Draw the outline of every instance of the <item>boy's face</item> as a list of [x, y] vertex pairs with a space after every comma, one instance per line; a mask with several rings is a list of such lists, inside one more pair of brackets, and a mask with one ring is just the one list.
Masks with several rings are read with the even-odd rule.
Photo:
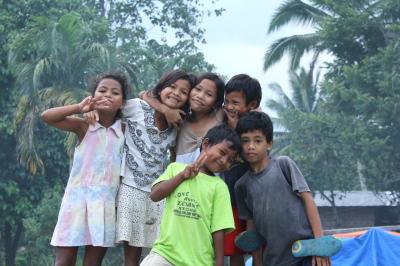
[[245, 94], [241, 91], [234, 91], [225, 95], [224, 107], [227, 115], [233, 118], [234, 117], [240, 117], [244, 114], [255, 108], [255, 103], [251, 101], [248, 105], [246, 102], [246, 98]]
[[204, 167], [206, 167], [209, 171], [213, 173], [222, 172], [230, 169], [231, 165], [235, 159], [237, 155], [237, 151], [232, 149], [229, 141], [225, 140], [221, 142], [210, 146], [207, 142], [203, 142], [202, 152], [204, 152], [207, 154], [207, 158], [204, 163]]
[[266, 158], [268, 150], [272, 149], [272, 141], [267, 143], [266, 137], [261, 130], [256, 130], [243, 133], [242, 132], [241, 136], [242, 151], [244, 158], [251, 164], [256, 164], [262, 162]]

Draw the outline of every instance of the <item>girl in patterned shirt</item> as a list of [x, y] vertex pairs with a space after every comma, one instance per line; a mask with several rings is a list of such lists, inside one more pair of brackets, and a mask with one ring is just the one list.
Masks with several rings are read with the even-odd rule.
[[[177, 132], [175, 128], [168, 126], [164, 113], [155, 110], [146, 101], [136, 98], [128, 100], [122, 111], [127, 128], [125, 132], [125, 143], [121, 173], [122, 178], [118, 195], [117, 224], [117, 232], [116, 241], [124, 243], [124, 259], [125, 265], [139, 265], [142, 247], [151, 247], [158, 236], [163, 207], [163, 202], [154, 203], [150, 198], [151, 184], [162, 174], [169, 162], [169, 150], [174, 146]], [[187, 109], [187, 99], [194, 82], [192, 76], [181, 70], [175, 70], [164, 75], [150, 92], [151, 96], [157, 99], [162, 103], [172, 109]]]

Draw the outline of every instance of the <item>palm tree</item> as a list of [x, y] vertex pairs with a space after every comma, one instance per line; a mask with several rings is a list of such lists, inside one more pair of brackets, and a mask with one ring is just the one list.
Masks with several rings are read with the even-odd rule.
[[[325, 49], [321, 39], [317, 33], [309, 33], [307, 34], [295, 35], [281, 38], [275, 41], [267, 50], [264, 57], [264, 71], [268, 70], [270, 67], [281, 59], [286, 52], [290, 55], [290, 69], [293, 70], [298, 68], [300, 60], [305, 53], [312, 51], [315, 53], [313, 60], [317, 60], [319, 53]], [[300, 0], [289, 0], [282, 4], [274, 14], [269, 26], [268, 33], [270, 33], [279, 29], [289, 23], [294, 21], [304, 25], [308, 24], [318, 29], [321, 21], [330, 15], [321, 9], [305, 3]]]
[[294, 71], [290, 71], [290, 86], [293, 95], [291, 99], [283, 90], [281, 86], [277, 83], [272, 83], [268, 86], [280, 97], [280, 101], [269, 99], [267, 102], [267, 106], [279, 113], [285, 111], [297, 111], [306, 113], [310, 113], [314, 112], [317, 108], [318, 104], [318, 89], [317, 85], [319, 76], [319, 72], [315, 81], [312, 68], [308, 71], [302, 67], [298, 73]]
[[267, 106], [272, 110], [276, 111], [279, 118], [273, 118], [274, 126], [278, 129], [274, 130], [277, 141], [277, 145], [274, 145], [274, 152], [284, 152], [289, 147], [290, 143], [289, 139], [287, 137], [287, 131], [285, 125], [286, 121], [284, 120], [285, 114], [306, 113], [314, 113], [318, 111], [319, 95], [318, 83], [320, 74], [318, 70], [314, 79], [314, 61], [308, 71], [303, 67], [297, 72], [293, 70], [289, 72], [290, 77], [289, 82], [292, 95], [291, 97], [286, 93], [278, 83], [273, 83], [269, 84], [269, 88], [276, 93], [279, 98], [276, 100], [270, 98], [267, 102]]
[[159, 78], [165, 73], [176, 68], [182, 69], [189, 72], [198, 73], [206, 71], [213, 71], [214, 66], [206, 62], [202, 53], [200, 53], [192, 40], [188, 41], [189, 40], [179, 41], [176, 45], [170, 46], [163, 42], [160, 43], [153, 39], [146, 42], [146, 46], [138, 47], [138, 49], [132, 53], [132, 57], [141, 67], [141, 75], [137, 85], [140, 89], [147, 89], [154, 85]]
[[[287, 154], [294, 137], [286, 128], [293, 128], [294, 123], [298, 123], [305, 120], [312, 121], [317, 124], [328, 124], [321, 115], [320, 105], [321, 101], [319, 93], [318, 83], [320, 72], [317, 73], [314, 79], [314, 66], [312, 63], [308, 71], [302, 67], [298, 72], [290, 71], [290, 87], [292, 94], [290, 98], [278, 83], [274, 83], [270, 84], [270, 88], [278, 95], [279, 99], [275, 100], [271, 99], [267, 101], [267, 106], [278, 113], [279, 118], [275, 118], [274, 126], [277, 123], [279, 130], [276, 135], [277, 142], [274, 145], [274, 153], [278, 153]], [[335, 220], [336, 225], [340, 226], [340, 220], [337, 212], [336, 203], [337, 198], [342, 194], [334, 189], [335, 185], [331, 185], [329, 189], [325, 189], [321, 190], [317, 188], [321, 196], [327, 200], [331, 205]], [[333, 176], [326, 180], [329, 184], [333, 184], [337, 177]], [[327, 149], [323, 156], [328, 156], [332, 151]], [[316, 162], [311, 161], [307, 163], [312, 164]], [[295, 134], [295, 138], [300, 137]], [[321, 159], [326, 161], [326, 159]]]
[[[9, 54], [9, 63], [15, 72], [20, 98], [16, 112], [15, 124], [19, 142], [17, 148], [20, 162], [24, 165], [34, 174], [38, 169], [43, 169], [43, 163], [36, 151], [35, 144], [37, 140], [34, 133], [37, 129], [39, 114], [45, 109], [54, 104], [61, 105], [73, 103], [82, 98], [85, 94], [86, 81], [89, 77], [102, 71], [115, 68], [118, 63], [110, 58], [119, 58], [111, 55], [113, 50], [100, 40], [105, 38], [92, 30], [92, 26], [83, 21], [78, 13], [70, 13], [62, 16], [57, 22], [45, 17], [36, 17], [31, 27], [18, 38]], [[128, 73], [135, 71], [126, 67], [130, 64], [120, 63], [120, 67], [126, 68]]]

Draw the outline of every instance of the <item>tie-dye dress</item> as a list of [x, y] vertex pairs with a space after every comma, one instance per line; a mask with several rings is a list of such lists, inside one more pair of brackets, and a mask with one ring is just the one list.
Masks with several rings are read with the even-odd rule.
[[115, 234], [115, 223], [116, 217], [115, 202], [120, 180], [120, 174], [124, 136], [121, 127], [121, 121], [117, 120], [111, 127], [106, 128], [98, 123], [94, 125], [90, 125], [83, 140], [75, 149], [74, 157], [70, 175], [63, 199], [61, 205], [57, 223], [51, 241], [51, 245], [56, 246], [81, 246], [88, 245], [108, 247], [114, 246]]

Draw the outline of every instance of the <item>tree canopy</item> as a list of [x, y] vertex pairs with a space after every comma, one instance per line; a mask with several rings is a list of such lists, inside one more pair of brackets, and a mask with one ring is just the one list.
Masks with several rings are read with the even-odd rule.
[[[374, 191], [387, 191], [389, 200], [399, 207], [400, 192], [399, 163], [399, 120], [397, 113], [399, 106], [399, 78], [400, 8], [397, 1], [393, 0], [334, 1], [314, 0], [308, 4], [298, 1], [288, 1], [277, 11], [270, 26], [271, 31], [277, 29], [289, 21], [297, 21], [301, 23], [314, 23], [317, 29], [312, 35], [316, 41], [309, 48], [329, 51], [334, 57], [333, 61], [324, 65], [326, 73], [318, 84], [306, 83], [306, 76], [302, 77], [304, 89], [291, 82], [293, 98], [286, 96], [277, 101], [270, 101], [268, 106], [277, 111], [279, 118], [285, 129], [282, 139], [286, 146], [284, 151], [289, 153], [300, 165], [313, 188], [319, 191], [331, 191], [331, 195], [340, 191], [355, 190], [365, 186]], [[310, 112], [303, 108], [299, 99], [308, 99], [305, 92], [314, 92], [313, 87], [317, 87], [318, 106]], [[301, 42], [291, 44], [294, 50], [302, 51], [304, 47]], [[302, 53], [295, 53], [292, 58], [297, 62]], [[299, 69], [293, 75], [303, 76], [304, 70]], [[325, 195], [330, 202], [334, 206], [333, 196]], [[275, 53], [275, 60], [279, 59], [283, 53]], [[279, 96], [285, 91], [280, 87]]]

